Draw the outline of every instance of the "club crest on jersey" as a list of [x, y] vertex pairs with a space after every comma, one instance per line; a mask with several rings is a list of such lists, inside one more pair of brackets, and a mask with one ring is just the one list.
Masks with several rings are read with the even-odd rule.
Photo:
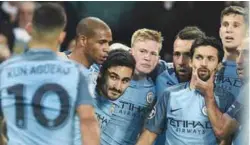
[[207, 107], [205, 105], [202, 109], [202, 111], [203, 115], [207, 116]]
[[146, 99], [149, 104], [153, 103], [154, 99], [154, 93], [152, 92], [148, 92], [147, 95]]
[[112, 114], [113, 113], [115, 109], [115, 105], [113, 103], [110, 109], [110, 114]]
[[148, 117], [148, 119], [152, 119], [156, 114], [156, 107], [154, 106]]

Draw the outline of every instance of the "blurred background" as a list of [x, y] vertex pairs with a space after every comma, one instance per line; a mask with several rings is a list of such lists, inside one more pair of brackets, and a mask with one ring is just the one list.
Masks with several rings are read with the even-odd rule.
[[[101, 1], [100, 2], [94, 1], [83, 1], [77, 2], [66, 1], [64, 2], [58, 2], [65, 8], [67, 15], [67, 25], [65, 29], [66, 37], [59, 49], [63, 51], [70, 49], [74, 44], [73, 40], [75, 36], [76, 25], [82, 18], [90, 16], [98, 17], [107, 23], [111, 28], [113, 35], [113, 42], [119, 42], [130, 46], [130, 39], [134, 31], [141, 28], [147, 28], [161, 31], [164, 38], [163, 47], [160, 54], [162, 59], [168, 61], [172, 61], [173, 42], [177, 33], [186, 26], [197, 26], [209, 36], [214, 36], [219, 39], [218, 33], [220, 25], [220, 13], [226, 6], [233, 5], [247, 7], [249, 2], [247, 1], [205, 1], [199, 2], [187, 1], [183, 2], [179, 1], [159, 1], [155, 2], [151, 1], [107, 1], [109, 2]], [[30, 36], [25, 30], [25, 26], [32, 18], [34, 9], [36, 5], [43, 2], [18, 2], [12, 1], [0, 2], [0, 52], [4, 49], [10, 53], [17, 54], [22, 53], [27, 46], [27, 42], [30, 40]]]

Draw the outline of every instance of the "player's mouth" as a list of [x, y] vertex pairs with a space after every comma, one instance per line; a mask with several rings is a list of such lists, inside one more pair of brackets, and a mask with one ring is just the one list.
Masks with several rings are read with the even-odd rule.
[[178, 73], [179, 71], [179, 75], [183, 75], [187, 74], [187, 70], [182, 68], [180, 69], [179, 69]]
[[110, 90], [110, 93], [114, 96], [116, 96], [120, 94], [119, 92]]
[[146, 68], [150, 68], [150, 65], [148, 64], [141, 64], [142, 67]]
[[226, 42], [231, 42], [235, 39], [234, 38], [230, 36], [226, 36], [225, 39]]
[[208, 74], [208, 70], [206, 69], [204, 69], [200, 68], [199, 70], [198, 68], [198, 72], [200, 75], [204, 75]]
[[106, 60], [108, 56], [106, 56], [108, 55], [104, 56], [100, 59], [102, 62]]

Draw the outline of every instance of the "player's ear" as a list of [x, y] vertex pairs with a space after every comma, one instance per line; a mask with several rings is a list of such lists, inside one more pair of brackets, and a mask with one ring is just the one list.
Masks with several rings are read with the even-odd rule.
[[82, 47], [85, 47], [87, 43], [87, 37], [85, 35], [79, 34], [78, 34], [76, 39], [76, 43]]
[[189, 65], [192, 69], [193, 64], [192, 63], [192, 57], [189, 62]]
[[215, 70], [215, 72], [221, 71], [220, 70], [223, 66], [221, 62], [217, 65], [217, 66]]
[[59, 41], [58, 39], [60, 45], [61, 44], [62, 44], [66, 36], [66, 32], [64, 31], [62, 31], [59, 36]]
[[135, 52], [135, 48], [133, 47], [131, 47], [130, 51], [131, 55], [134, 55]]
[[220, 26], [219, 33], [220, 38], [222, 38], [222, 31], [221, 33], [222, 29], [221, 31], [222, 28]]

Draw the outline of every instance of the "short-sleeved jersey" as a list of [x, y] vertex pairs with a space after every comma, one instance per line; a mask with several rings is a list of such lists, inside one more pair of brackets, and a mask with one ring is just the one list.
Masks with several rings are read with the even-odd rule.
[[[103, 129], [104, 128], [110, 120], [111, 117], [114, 110], [116, 106], [116, 104], [112, 101], [100, 95], [99, 96], [97, 92], [95, 92], [95, 95], [93, 100], [93, 104], [95, 109], [95, 113], [99, 123], [99, 125], [101, 129], [101, 134]], [[79, 119], [77, 116], [75, 123], [75, 124], [79, 126], [76, 127], [74, 138], [74, 145], [82, 145], [81, 141], [81, 137], [79, 125]]]
[[[96, 64], [92, 64], [88, 70], [89, 71], [88, 76], [88, 87], [90, 88], [88, 88], [91, 95], [92, 98], [93, 96], [93, 105], [94, 103], [95, 110], [96, 112], [96, 103], [98, 102], [96, 98], [99, 98], [95, 96], [97, 95], [96, 94], [95, 90], [97, 82], [96, 82], [98, 75], [98, 74], [100, 70], [100, 66]], [[75, 123], [74, 140], [74, 145], [79, 145], [83, 144], [81, 142], [81, 138], [80, 121], [78, 115], [76, 115], [75, 118]]]
[[[100, 66], [96, 64], [92, 64], [88, 70], [88, 89], [91, 95], [92, 98], [93, 96], [93, 102], [95, 109], [96, 112], [96, 101], [97, 103], [96, 97], [97, 99], [95, 90], [97, 82], [96, 84], [96, 82], [98, 75], [98, 74], [100, 70]], [[80, 121], [78, 115], [76, 115], [75, 118], [75, 124], [74, 135], [73, 139], [74, 137], [74, 143], [72, 144], [76, 145], [80, 145], [82, 144], [81, 142], [81, 138]]]
[[146, 78], [138, 81], [131, 80], [130, 85], [126, 90], [122, 96], [116, 101], [117, 106], [114, 111], [109, 122], [106, 126], [102, 131], [101, 138], [101, 145], [132, 145], [136, 143], [137, 139], [143, 128], [146, 117], [151, 110], [155, 100], [155, 88], [153, 83], [151, 79]]
[[115, 102], [108, 99], [104, 97], [99, 95], [96, 93], [97, 98], [94, 98], [94, 103], [95, 111], [97, 118], [98, 119], [101, 130], [107, 125], [110, 120], [111, 117], [116, 107], [116, 106]]
[[227, 111], [227, 114], [238, 121], [240, 124], [240, 126], [238, 130], [235, 134], [233, 139], [233, 143], [234, 145], [238, 145], [249, 144], [249, 106], [249, 82], [245, 84], [240, 93], [233, 104], [230, 107]]
[[[216, 145], [216, 138], [215, 136], [207, 114], [204, 97], [202, 96], [200, 92], [194, 89], [190, 89], [189, 82], [186, 83], [182, 83], [172, 87], [168, 88], [164, 93], [162, 97], [160, 97], [150, 115], [145, 126], [150, 131], [159, 134], [164, 131], [166, 131], [165, 136], [165, 145], [188, 145], [192, 144], [197, 145]], [[227, 105], [232, 103], [233, 99], [229, 99], [228, 97], [224, 96], [215, 96], [216, 101], [220, 109], [221, 110], [225, 110]]]
[[[166, 89], [171, 86], [178, 84], [179, 84], [179, 82], [176, 75], [173, 63], [167, 63], [163, 61], [160, 61], [158, 69], [158, 73], [159, 73], [156, 78], [156, 90], [157, 98], [161, 97]], [[165, 143], [165, 133], [163, 132], [162, 134], [158, 135], [155, 141], [154, 145], [164, 145]]]
[[7, 126], [8, 145], [16, 145], [20, 144], [24, 145], [56, 145], [60, 144], [69, 145], [73, 143], [74, 118], [76, 111], [76, 109], [79, 105], [84, 104], [92, 105], [92, 98], [86, 86], [88, 85], [87, 79], [88, 75], [84, 73], [87, 69], [72, 61], [63, 59], [59, 57], [55, 53], [48, 49], [37, 49], [35, 50], [31, 49], [19, 56], [16, 56], [3, 63], [0, 69], [0, 80], [1, 102], [3, 113], [6, 120]]
[[235, 100], [236, 98], [239, 94], [241, 88], [243, 84], [243, 81], [238, 77], [237, 70], [237, 65], [235, 61], [225, 61], [224, 60], [222, 69], [216, 74], [216, 78], [215, 81], [216, 86], [215, 86], [217, 91], [221, 90], [225, 90], [224, 91], [225, 96], [233, 96]]

